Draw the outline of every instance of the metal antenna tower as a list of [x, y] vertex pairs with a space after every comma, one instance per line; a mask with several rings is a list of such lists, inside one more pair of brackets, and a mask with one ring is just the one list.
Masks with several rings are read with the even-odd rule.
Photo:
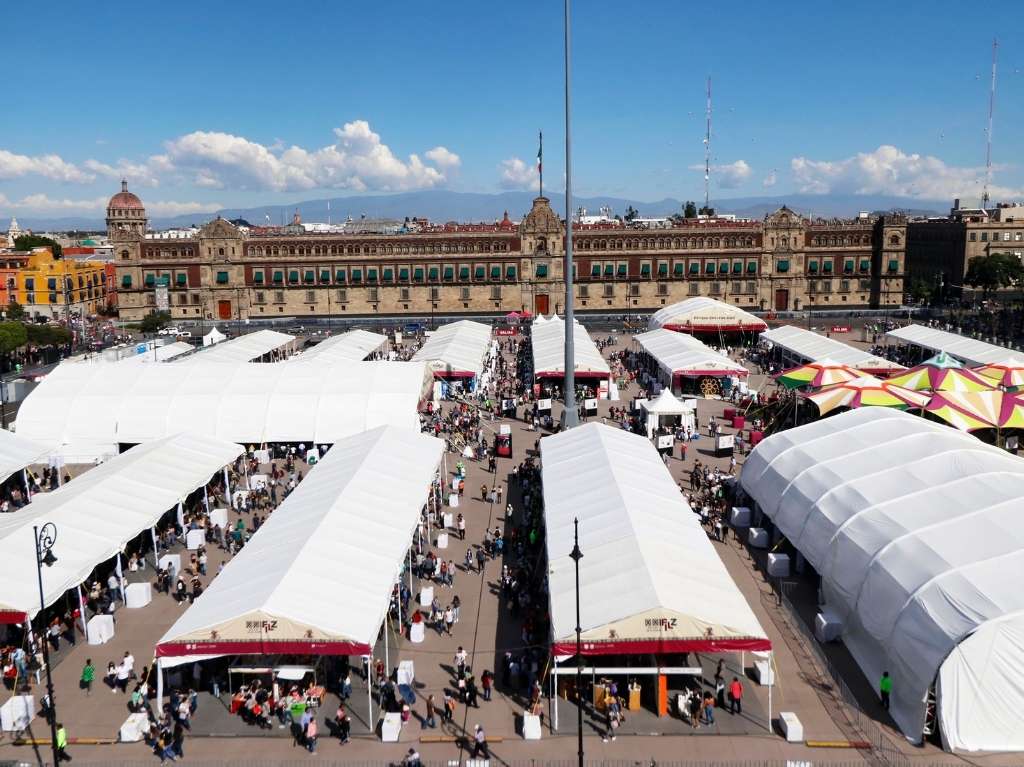
[[982, 207], [987, 208], [989, 204], [989, 189], [991, 182], [992, 163], [991, 158], [994, 106], [996, 86], [997, 54], [998, 42], [994, 37], [992, 45], [991, 79], [986, 142], [986, 159], [985, 184], [982, 199]]
[[711, 77], [707, 77], [706, 96], [706, 133], [704, 141], [705, 151], [705, 174], [704, 178], [705, 186], [705, 214], [710, 216], [710, 169], [711, 147], [712, 102]]

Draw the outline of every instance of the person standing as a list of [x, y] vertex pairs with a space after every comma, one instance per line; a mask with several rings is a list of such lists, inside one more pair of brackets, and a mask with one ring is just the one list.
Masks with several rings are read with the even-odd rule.
[[434, 697], [431, 693], [426, 700], [426, 711], [424, 719], [421, 726], [421, 729], [426, 727], [435, 728], [436, 726], [436, 709], [434, 699]]
[[481, 677], [481, 682], [483, 697], [484, 701], [490, 701], [491, 699], [493, 681], [493, 677], [490, 671], [485, 670]]
[[91, 658], [86, 660], [86, 662], [82, 670], [79, 683], [80, 689], [84, 690], [87, 696], [91, 696], [91, 689], [95, 674], [95, 670]]
[[474, 741], [471, 757], [475, 759], [479, 757], [486, 759], [490, 758], [489, 750], [486, 738], [486, 734], [481, 726], [478, 724], [475, 726]]
[[468, 660], [467, 652], [464, 650], [463, 646], [459, 646], [453, 660], [453, 664], [456, 670], [456, 676], [460, 678], [464, 677]]
[[311, 716], [306, 727], [305, 736], [307, 749], [312, 754], [316, 754], [316, 749], [318, 734], [318, 727], [316, 718]]
[[63, 723], [58, 722], [57, 727], [56, 740], [58, 761], [72, 761], [72, 757], [67, 752], [68, 736]]
[[729, 686], [730, 710], [730, 714], [742, 713], [742, 704], [743, 686], [737, 677], [733, 677], [732, 681]]
[[465, 539], [466, 526], [466, 522], [464, 517], [462, 513], [459, 513], [457, 517], [457, 528], [460, 541]]
[[444, 620], [446, 632], [450, 637], [452, 634], [452, 628], [454, 621], [454, 608], [449, 604], [444, 613]]
[[879, 684], [879, 686], [881, 701], [883, 708], [888, 711], [890, 707], [890, 700], [892, 689], [892, 679], [890, 676], [888, 671], [884, 671]]

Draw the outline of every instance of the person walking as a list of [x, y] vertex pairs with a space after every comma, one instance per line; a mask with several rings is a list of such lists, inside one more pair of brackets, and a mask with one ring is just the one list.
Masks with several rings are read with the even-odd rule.
[[478, 724], [475, 726], [474, 741], [471, 757], [475, 759], [481, 757], [488, 760], [490, 757], [488, 745], [486, 739], [486, 734], [481, 726]]
[[446, 632], [450, 637], [452, 634], [452, 628], [454, 621], [454, 608], [449, 604], [444, 613], [444, 621]]
[[443, 698], [444, 708], [443, 721], [448, 722], [452, 722], [455, 714], [456, 702], [448, 689], [445, 689]]
[[91, 696], [91, 688], [94, 680], [95, 670], [91, 658], [86, 660], [86, 662], [82, 670], [79, 683], [80, 689], [84, 690], [87, 696]]
[[892, 679], [890, 676], [888, 671], [884, 671], [879, 684], [879, 686], [881, 701], [883, 708], [888, 711], [890, 707], [890, 698], [892, 690]]
[[421, 725], [421, 729], [428, 727], [432, 728], [436, 728], [436, 720], [435, 716], [436, 712], [434, 697], [431, 693], [426, 700], [426, 711], [425, 716]]
[[457, 517], [457, 529], [460, 540], [464, 540], [466, 531], [466, 522], [464, 517], [462, 513], [459, 513]]
[[57, 754], [58, 762], [67, 761], [72, 761], [72, 757], [67, 752], [68, 736], [63, 723], [58, 722], [56, 736]]
[[464, 677], [468, 660], [467, 652], [464, 650], [463, 646], [459, 646], [453, 660], [453, 664], [455, 667], [457, 677], [460, 678]]
[[483, 698], [486, 701], [490, 701], [492, 692], [493, 680], [493, 676], [489, 670], [485, 670], [481, 677], [481, 682]]
[[305, 733], [306, 741], [306, 747], [311, 754], [315, 754], [316, 750], [318, 734], [318, 727], [316, 717], [310, 717]]
[[729, 686], [730, 714], [742, 714], [742, 704], [743, 686], [736, 676], [733, 678]]

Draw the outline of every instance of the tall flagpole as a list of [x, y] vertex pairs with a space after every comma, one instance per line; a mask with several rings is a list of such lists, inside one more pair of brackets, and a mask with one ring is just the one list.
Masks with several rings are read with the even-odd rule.
[[571, 123], [571, 76], [570, 63], [571, 59], [570, 8], [571, 0], [564, 0], [565, 105], [565, 161], [566, 183], [565, 194], [566, 228], [564, 278], [565, 282], [564, 349], [564, 402], [563, 425], [567, 430], [579, 424], [575, 393], [574, 356], [574, 303], [572, 233], [572, 204]]
[[542, 157], [543, 153], [543, 135], [541, 130], [539, 133], [539, 144], [537, 160], [537, 165], [539, 177], [539, 197], [543, 197], [543, 161]]

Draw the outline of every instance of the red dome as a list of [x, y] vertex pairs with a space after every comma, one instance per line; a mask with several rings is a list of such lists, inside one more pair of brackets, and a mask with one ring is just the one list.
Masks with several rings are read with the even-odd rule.
[[134, 194], [127, 191], [127, 182], [122, 180], [122, 191], [112, 196], [108, 204], [108, 209], [136, 209], [140, 210], [144, 208], [142, 201]]

